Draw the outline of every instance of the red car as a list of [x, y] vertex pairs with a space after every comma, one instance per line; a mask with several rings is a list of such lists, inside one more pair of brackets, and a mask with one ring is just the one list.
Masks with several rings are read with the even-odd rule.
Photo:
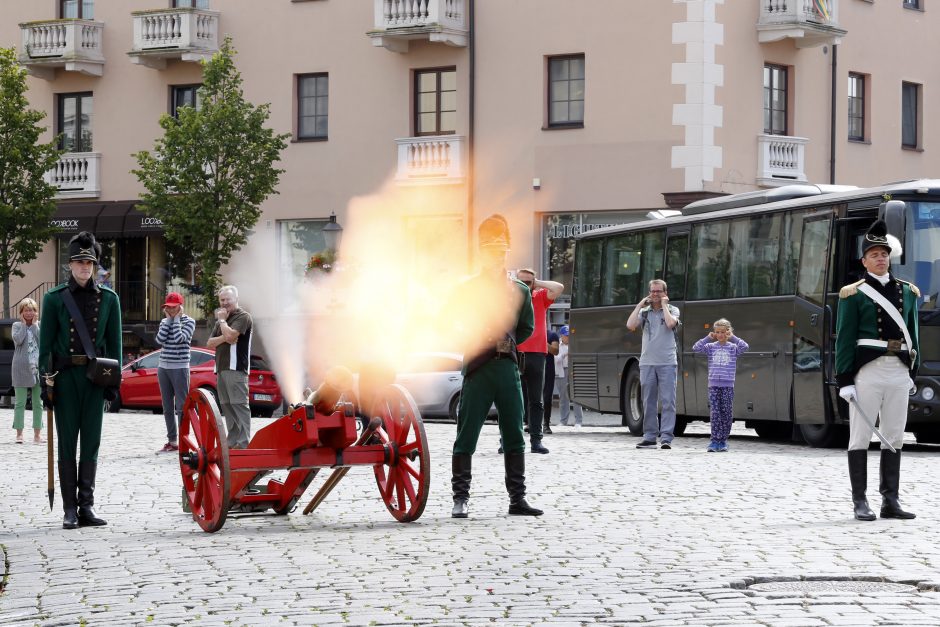
[[[157, 367], [162, 350], [156, 350], [123, 366], [119, 398], [105, 405], [105, 411], [116, 412], [123, 408], [134, 409], [149, 409], [156, 413], [162, 413], [162, 403], [157, 374]], [[250, 365], [249, 384], [249, 402], [253, 416], [271, 417], [274, 411], [281, 406], [283, 398], [274, 374], [265, 362], [258, 357], [252, 356]], [[190, 358], [190, 391], [200, 388], [208, 389], [217, 398], [217, 378], [213, 371], [215, 350], [193, 346]]]

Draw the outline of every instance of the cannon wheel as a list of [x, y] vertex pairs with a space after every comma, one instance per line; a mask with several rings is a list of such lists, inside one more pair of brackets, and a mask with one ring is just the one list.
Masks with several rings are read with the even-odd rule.
[[372, 416], [381, 416], [383, 423], [374, 436], [381, 444], [397, 450], [397, 455], [390, 456], [388, 461], [374, 465], [374, 473], [381, 495], [393, 517], [401, 522], [410, 522], [419, 518], [423, 512], [428, 498], [430, 479], [430, 462], [428, 442], [420, 414], [410, 394], [401, 385], [389, 385], [384, 387], [374, 400]]
[[204, 389], [197, 389], [187, 397], [180, 426], [179, 455], [184, 491], [189, 502], [193, 518], [205, 532], [216, 532], [223, 526], [230, 506], [230, 465], [225, 426], [212, 393]]

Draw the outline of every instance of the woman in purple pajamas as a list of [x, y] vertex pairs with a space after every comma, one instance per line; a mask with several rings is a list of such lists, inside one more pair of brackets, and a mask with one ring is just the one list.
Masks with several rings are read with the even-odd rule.
[[730, 433], [733, 419], [732, 410], [737, 357], [748, 350], [749, 346], [745, 341], [733, 335], [733, 328], [727, 319], [722, 318], [713, 323], [711, 332], [693, 345], [693, 352], [706, 354], [708, 361], [708, 393], [710, 409], [711, 439], [707, 452], [724, 452], [728, 451], [727, 440]]

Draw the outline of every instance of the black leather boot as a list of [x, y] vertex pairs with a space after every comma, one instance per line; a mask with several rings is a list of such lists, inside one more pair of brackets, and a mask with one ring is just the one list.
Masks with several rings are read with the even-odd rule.
[[59, 479], [64, 511], [63, 526], [64, 529], [76, 529], [79, 525], [77, 514], [77, 500], [76, 496], [77, 474], [75, 462], [71, 460], [67, 461], [60, 460], [58, 463]]
[[548, 454], [549, 450], [542, 444], [541, 440], [531, 440], [531, 449], [532, 453], [541, 454]]
[[882, 448], [880, 466], [880, 492], [883, 498], [880, 514], [882, 518], [915, 519], [916, 515], [901, 508], [899, 501], [899, 479], [901, 459], [901, 450], [893, 453], [889, 450]]
[[872, 521], [876, 519], [876, 515], [871, 509], [866, 498], [867, 478], [867, 449], [861, 450], [848, 450], [848, 463], [854, 509], [854, 515], [857, 520]]
[[78, 525], [83, 527], [88, 526], [102, 526], [107, 524], [105, 520], [97, 517], [93, 509], [94, 501], [94, 493], [96, 469], [96, 462], [90, 461], [80, 461], [78, 467]]
[[452, 478], [453, 498], [454, 504], [452, 512], [452, 517], [457, 518], [468, 518], [468, 511], [469, 491], [472, 477], [471, 470], [472, 466], [471, 464], [472, 456], [469, 454], [453, 454], [452, 459]]
[[525, 453], [509, 453], [504, 454], [505, 472], [505, 481], [510, 500], [510, 505], [508, 511], [509, 515], [539, 516], [543, 514], [542, 510], [530, 506], [525, 499]]

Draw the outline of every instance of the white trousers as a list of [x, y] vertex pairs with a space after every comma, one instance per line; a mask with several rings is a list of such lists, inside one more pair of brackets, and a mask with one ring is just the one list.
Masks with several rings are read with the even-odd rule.
[[[902, 361], [894, 356], [882, 356], [864, 365], [855, 377], [855, 382], [859, 404], [864, 412], [870, 419], [878, 421], [879, 430], [895, 449], [901, 450], [906, 423], [910, 384], [910, 372]], [[849, 403], [850, 409], [850, 434], [848, 450], [867, 450], [874, 432], [859, 414], [853, 403]]]

